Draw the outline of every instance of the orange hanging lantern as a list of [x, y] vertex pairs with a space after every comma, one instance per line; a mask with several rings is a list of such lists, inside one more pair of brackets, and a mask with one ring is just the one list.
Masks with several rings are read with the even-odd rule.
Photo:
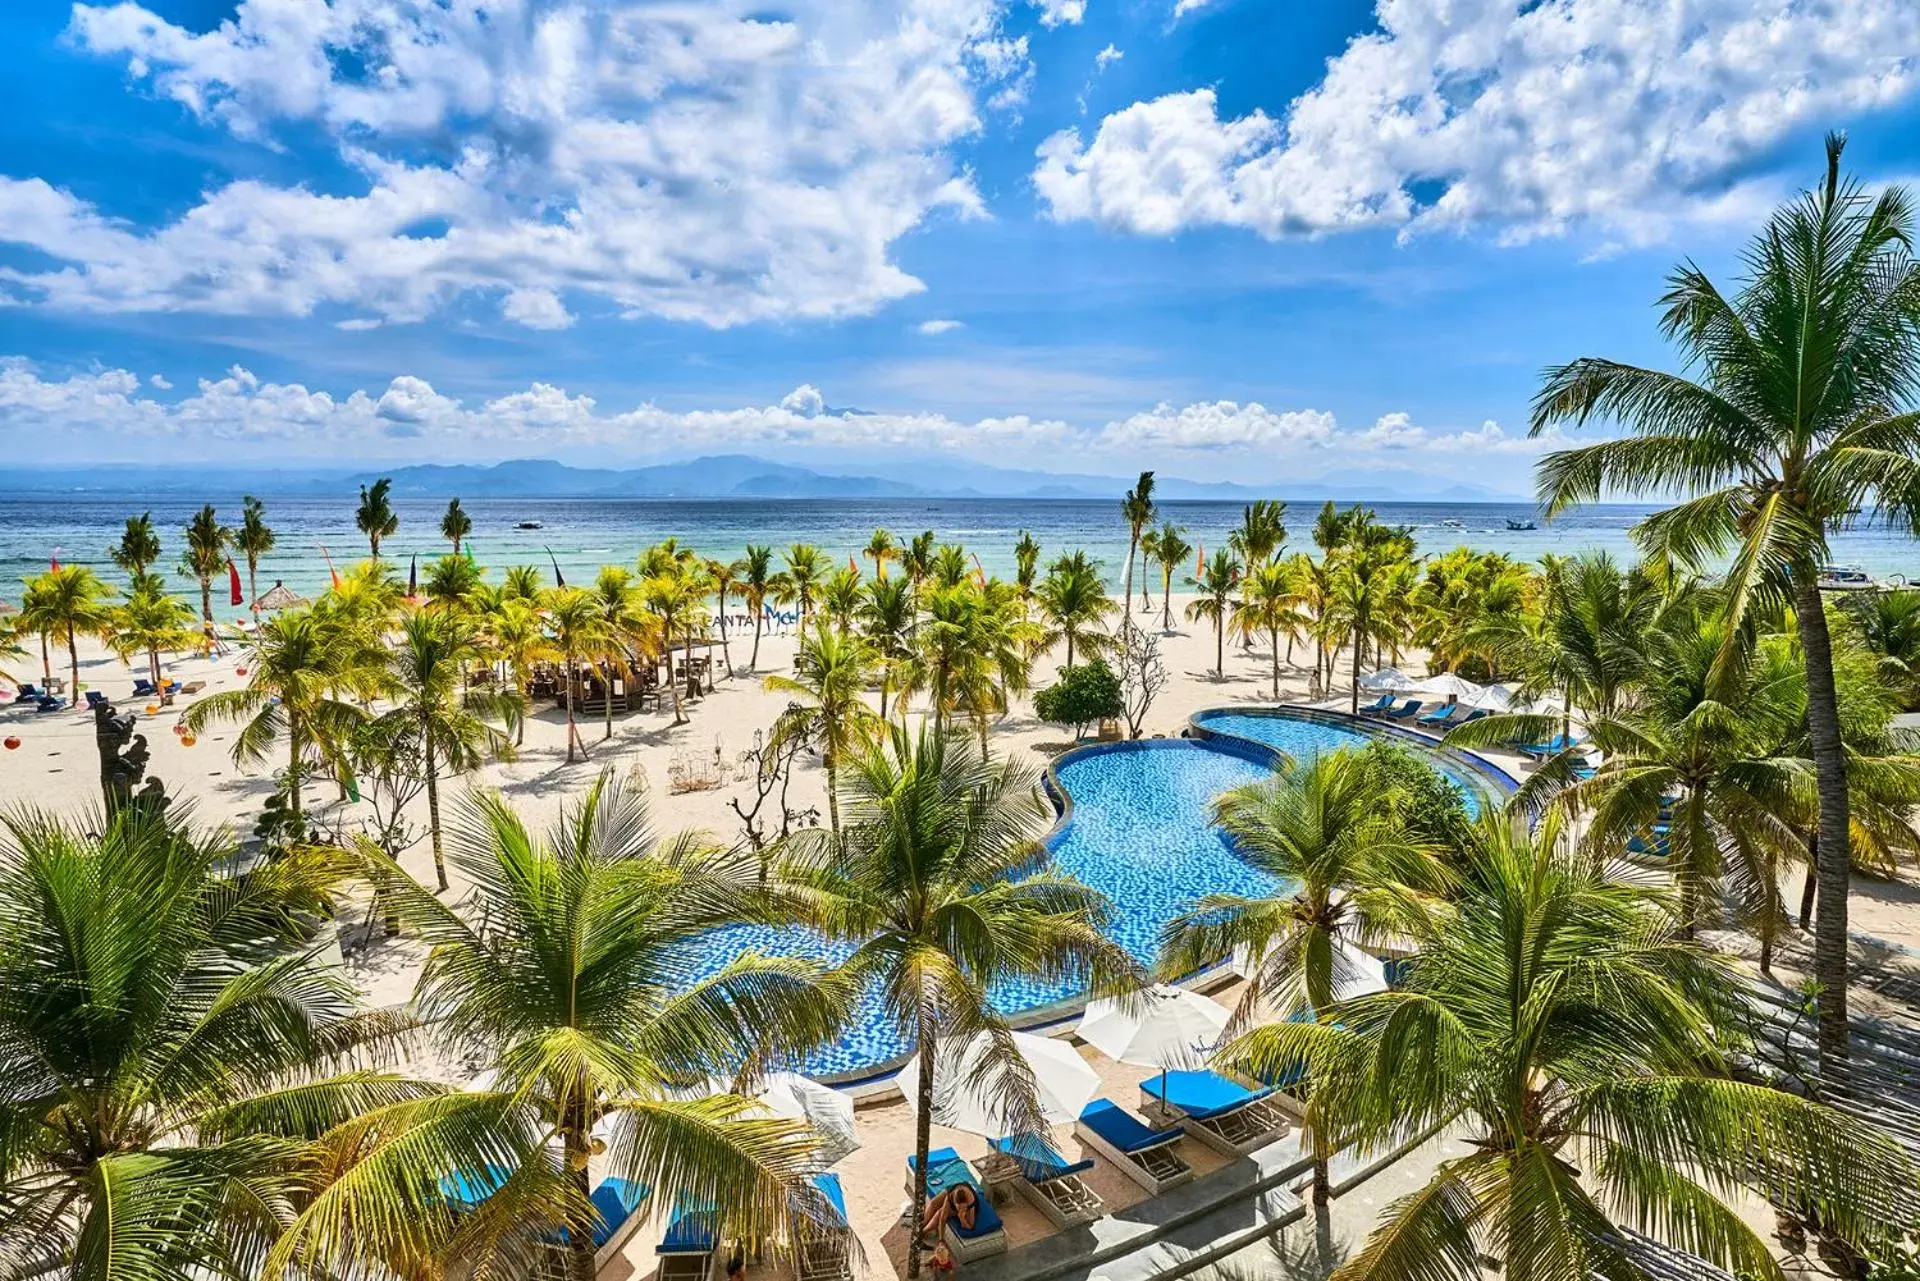
[[189, 734], [182, 734], [181, 741], [184, 747], [192, 747], [196, 744], [197, 740], [196, 736]]
[[17, 750], [21, 745], [21, 739], [17, 736], [9, 736], [4, 739], [4, 747], [9, 751]]
[[157, 714], [159, 709], [157, 704], [150, 704], [146, 705], [144, 710], [147, 715], [151, 716]]
[[236, 676], [244, 677], [247, 675], [248, 669], [244, 666], [240, 666], [235, 668]]
[[184, 724], [176, 722], [171, 728], [173, 733], [177, 736], [184, 736], [186, 732]]

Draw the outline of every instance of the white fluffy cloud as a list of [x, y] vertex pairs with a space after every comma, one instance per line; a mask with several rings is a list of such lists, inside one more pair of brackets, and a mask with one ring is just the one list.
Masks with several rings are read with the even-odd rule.
[[958, 330], [964, 327], [963, 321], [947, 318], [925, 320], [916, 326], [916, 330], [919, 334], [929, 336], [937, 336]]
[[[0, 297], [85, 310], [186, 310], [303, 315], [339, 306], [348, 326], [420, 319], [469, 291], [491, 298], [507, 320], [539, 329], [566, 326], [581, 307], [726, 325], [762, 319], [863, 314], [922, 287], [891, 259], [893, 242], [940, 211], [973, 215], [981, 200], [950, 149], [981, 126], [978, 100], [1019, 87], [1032, 72], [1023, 42], [1000, 37], [1001, 0], [915, 0], [868, 7], [804, 0], [773, 14], [745, 0], [679, 6], [620, 0], [586, 5], [558, 0], [240, 0], [232, 18], [209, 31], [188, 30], [135, 3], [74, 7], [70, 36], [85, 51], [123, 61], [133, 81], [234, 135], [271, 144], [324, 137], [356, 178], [341, 195], [247, 179], [217, 187], [172, 222], [141, 228], [32, 176], [0, 177], [0, 239], [37, 249], [59, 265], [0, 271]], [[1080, 4], [1046, 0], [1044, 21], [1078, 21]]]
[[1245, 227], [1269, 238], [1381, 225], [1412, 230], [1492, 225], [1514, 240], [1587, 224], [1625, 240], [1651, 240], [1675, 218], [1751, 213], [1775, 196], [1742, 180], [1754, 162], [1792, 133], [1904, 99], [1920, 79], [1920, 4], [1903, 0], [1377, 0], [1378, 30], [1355, 39], [1329, 63], [1324, 78], [1276, 120], [1259, 111], [1223, 120], [1213, 91], [1203, 88], [1134, 104], [1103, 119], [1090, 141], [1067, 129], [1044, 142], [1033, 178], [1053, 217], [1154, 236], [1205, 225]]
[[941, 413], [872, 413], [835, 409], [820, 388], [804, 383], [771, 405], [673, 410], [651, 403], [616, 411], [546, 382], [475, 404], [446, 394], [421, 377], [400, 374], [383, 388], [357, 389], [338, 395], [296, 383], [270, 383], [238, 365], [219, 378], [199, 380], [193, 393], [161, 401], [146, 393], [136, 373], [110, 368], [48, 379], [23, 358], [0, 359], [0, 452], [19, 461], [51, 461], [67, 456], [82, 438], [111, 455], [159, 439], [220, 458], [443, 458], [456, 449], [461, 457], [588, 456], [597, 462], [706, 451], [773, 449], [865, 451], [906, 449], [1050, 470], [1131, 470], [1145, 465], [1212, 473], [1228, 479], [1277, 478], [1303, 462], [1313, 471], [1353, 454], [1391, 455], [1404, 461], [1531, 453], [1554, 443], [1510, 436], [1491, 420], [1466, 431], [1429, 430], [1402, 413], [1388, 413], [1367, 429], [1343, 429], [1332, 413], [1314, 409], [1274, 410], [1255, 402], [1203, 401], [1179, 406], [1163, 403], [1125, 417], [1084, 424], [1024, 413], [960, 420]]

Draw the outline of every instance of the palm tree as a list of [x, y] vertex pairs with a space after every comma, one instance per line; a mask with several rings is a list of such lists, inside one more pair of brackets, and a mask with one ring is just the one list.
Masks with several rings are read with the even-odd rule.
[[162, 549], [149, 512], [137, 516], [127, 517], [120, 541], [110, 552], [115, 563], [133, 579], [143, 576], [160, 558]]
[[1155, 541], [1152, 557], [1160, 564], [1163, 582], [1163, 632], [1172, 634], [1171, 583], [1177, 570], [1186, 563], [1186, 558], [1194, 553], [1194, 547], [1183, 539], [1184, 528], [1169, 521], [1162, 526]]
[[1016, 567], [1015, 582], [1023, 602], [1031, 600], [1035, 590], [1041, 546], [1029, 531], [1022, 529], [1013, 549]]
[[795, 677], [768, 675], [763, 687], [794, 699], [775, 725], [776, 736], [797, 734], [819, 744], [826, 776], [831, 831], [840, 831], [836, 773], [840, 760], [870, 742], [881, 721], [865, 701], [864, 692], [877, 657], [864, 640], [846, 630], [828, 627], [822, 622], [802, 638], [795, 657]]
[[1004, 709], [1004, 686], [998, 678], [1003, 670], [998, 658], [1004, 647], [995, 637], [996, 609], [985, 588], [964, 581], [951, 587], [936, 587], [928, 596], [926, 617], [919, 631], [907, 681], [909, 688], [927, 691], [936, 728], [943, 730], [956, 710], [968, 712], [986, 752], [987, 718]]
[[700, 557], [693, 548], [681, 545], [677, 537], [669, 537], [643, 551], [639, 561], [639, 571], [643, 578], [691, 570], [700, 563]]
[[[303, 1192], [314, 1135], [377, 1108], [424, 1096], [431, 1089], [371, 1067], [363, 1050], [394, 1021], [359, 1011], [350, 981], [315, 955], [308, 923], [330, 910], [341, 863], [331, 853], [296, 851], [234, 879], [232, 844], [142, 805], [69, 819], [16, 810], [0, 822], [0, 1059], [9, 1086], [0, 1107], [0, 1187], [0, 1270], [10, 1276], [57, 1275], [81, 1281], [179, 1281], [208, 1276], [247, 1276], [280, 1231], [279, 1213]], [[263, 941], [283, 947], [261, 960]]]
[[778, 577], [772, 570], [773, 551], [771, 546], [747, 544], [739, 572], [740, 595], [754, 618], [753, 647], [748, 666], [750, 671], [756, 671], [763, 626], [765, 603], [776, 590]]
[[[623, 686], [630, 683], [636, 648], [650, 661], [654, 660], [659, 634], [658, 622], [643, 611], [640, 588], [633, 582], [631, 573], [622, 566], [604, 565], [599, 570], [592, 592], [601, 616], [601, 628], [607, 644], [605, 658], [609, 667], [616, 662], [630, 673], [621, 677]], [[612, 732], [612, 680], [614, 673], [609, 670], [606, 694], [603, 705], [603, 741], [611, 740]]]
[[881, 579], [886, 577], [886, 566], [888, 562], [899, 559], [901, 550], [890, 531], [883, 528], [876, 528], [861, 555], [873, 560], [875, 577]]
[[1082, 552], [1077, 551], [1057, 558], [1039, 587], [1038, 598], [1042, 614], [1049, 624], [1044, 643], [1050, 646], [1063, 637], [1067, 645], [1065, 667], [1073, 667], [1076, 649], [1091, 656], [1106, 639], [1102, 626], [1103, 620], [1115, 607], [1107, 595], [1097, 565]]
[[468, 555], [441, 555], [431, 562], [424, 583], [424, 594], [432, 605], [451, 611], [467, 610], [474, 606], [476, 591], [483, 586], [484, 572]]
[[930, 574], [936, 541], [935, 530], [925, 530], [912, 538], [902, 552], [900, 558], [903, 571], [912, 585], [916, 607], [923, 587]]
[[1849, 1241], [1876, 1242], [1890, 1227], [1875, 1209], [1913, 1185], [1915, 1170], [1905, 1152], [1873, 1127], [1800, 1096], [1732, 1077], [1729, 1057], [1746, 1042], [1737, 1023], [1745, 1001], [1724, 962], [1676, 937], [1671, 900], [1663, 889], [1608, 879], [1585, 859], [1557, 849], [1556, 824], [1536, 836], [1504, 814], [1487, 815], [1463, 855], [1461, 886], [1446, 911], [1435, 913], [1402, 987], [1322, 1007], [1317, 1021], [1275, 1024], [1245, 1032], [1215, 1056], [1218, 1067], [1263, 1077], [1305, 1070], [1323, 1131], [1364, 1156], [1443, 1125], [1464, 1131], [1465, 1155], [1442, 1161], [1427, 1184], [1392, 1204], [1359, 1251], [1334, 1273], [1336, 1281], [1478, 1281], [1488, 1252], [1515, 1281], [1625, 1281], [1644, 1276], [1631, 1232], [1644, 1233], [1740, 1275], [1779, 1276], [1770, 1248], [1720, 1196], [1750, 1186], [1778, 1205], [1801, 1207]]
[[826, 558], [820, 549], [810, 544], [796, 543], [789, 546], [784, 555], [786, 568], [779, 577], [780, 585], [776, 598], [783, 602], [797, 602], [800, 609], [800, 623], [803, 629], [811, 620], [812, 609], [820, 581], [828, 571]]
[[1243, 508], [1241, 524], [1228, 535], [1228, 547], [1239, 559], [1244, 573], [1273, 559], [1284, 543], [1287, 533], [1284, 521], [1287, 503], [1260, 498]]
[[105, 638], [111, 635], [115, 616], [110, 602], [115, 593], [111, 586], [101, 581], [88, 566], [67, 564], [27, 579], [21, 614], [21, 627], [42, 637], [44, 659], [50, 637], [62, 639], [69, 653], [72, 703], [77, 710], [86, 710], [78, 673], [77, 637], [84, 635]]
[[122, 662], [130, 663], [137, 654], [147, 660], [149, 681], [157, 687], [161, 684], [160, 653], [183, 650], [194, 644], [198, 634], [192, 629], [193, 612], [186, 602], [166, 591], [157, 574], [136, 575], [126, 603], [111, 612], [106, 641]]
[[1246, 637], [1265, 634], [1270, 644], [1272, 700], [1279, 701], [1278, 680], [1281, 660], [1279, 642], [1281, 633], [1294, 631], [1303, 621], [1296, 608], [1294, 575], [1286, 562], [1268, 562], [1250, 571], [1241, 582], [1241, 597], [1233, 603], [1232, 620], [1234, 628]]
[[1228, 549], [1216, 549], [1214, 555], [1205, 563], [1199, 578], [1186, 581], [1200, 593], [1185, 608], [1185, 617], [1190, 621], [1211, 620], [1216, 632], [1216, 679], [1224, 679], [1224, 635], [1230, 614], [1230, 601], [1237, 582], [1236, 564]]
[[1909, 588], [1895, 591], [1863, 593], [1847, 602], [1865, 644], [1878, 658], [1881, 673], [1890, 686], [1897, 690], [1903, 712], [1920, 708], [1920, 589]]
[[[1012, 980], [1080, 980], [1099, 993], [1137, 982], [1138, 966], [1103, 930], [1109, 907], [1101, 896], [1054, 868], [1037, 836], [1045, 821], [1032, 768], [980, 755], [966, 737], [890, 725], [883, 741], [849, 761], [840, 781], [848, 821], [841, 834], [801, 833], [790, 839], [781, 874], [804, 889], [811, 922], [820, 932], [854, 946], [841, 969], [851, 990], [877, 990], [889, 1018], [913, 1041], [920, 1060], [913, 1223], [923, 1214], [937, 1056], [943, 1040], [961, 1045], [984, 1033], [1008, 1047], [1010, 1028], [987, 994]], [[1002, 1096], [1009, 1133], [1034, 1132], [1042, 1125], [1030, 1075], [1010, 1049], [994, 1055], [985, 1086]], [[920, 1275], [920, 1233], [910, 1233], [907, 1275]]]
[[360, 498], [356, 513], [356, 526], [368, 539], [371, 558], [377, 561], [380, 556], [381, 541], [397, 532], [399, 523], [397, 514], [393, 511], [389, 497], [391, 486], [390, 478], [380, 477], [370, 487], [363, 484], [360, 491]]
[[440, 523], [440, 535], [451, 542], [454, 557], [460, 556], [463, 540], [472, 532], [473, 524], [471, 517], [463, 510], [460, 499], [456, 497], [451, 499]]
[[533, 565], [510, 566], [505, 572], [503, 590], [507, 596], [531, 602], [540, 600], [544, 591], [541, 581], [541, 568]]
[[[1394, 811], [1400, 798], [1366, 754], [1337, 750], [1286, 766], [1271, 780], [1241, 786], [1215, 799], [1214, 821], [1232, 838], [1236, 854], [1272, 876], [1287, 891], [1266, 898], [1210, 893], [1167, 922], [1161, 932], [1157, 970], [1169, 982], [1224, 961], [1243, 948], [1255, 969], [1235, 1008], [1230, 1033], [1251, 1026], [1267, 1012], [1285, 1017], [1331, 1008], [1354, 973], [1350, 950], [1421, 931], [1435, 894], [1448, 888], [1451, 878], [1438, 852], [1411, 838]], [[1313, 1193], [1322, 1268], [1333, 1269], [1332, 1246], [1326, 1211], [1331, 1195], [1325, 1138], [1315, 1125]]]
[[[545, 623], [536, 604], [510, 596], [502, 600], [499, 610], [488, 618], [489, 643], [494, 654], [506, 665], [515, 689], [523, 695], [530, 686], [533, 664], [561, 657], [547, 635]], [[522, 715], [514, 726], [516, 748], [523, 743], [526, 716]]]
[[181, 571], [198, 581], [200, 590], [203, 631], [210, 646], [212, 640], [214, 624], [211, 602], [211, 584], [228, 562], [228, 550], [234, 538], [232, 529], [220, 524], [214, 507], [207, 503], [192, 517], [185, 530], [185, 544], [180, 565]]
[[236, 764], [248, 765], [265, 759], [269, 748], [284, 734], [287, 746], [286, 786], [291, 816], [298, 822], [302, 812], [301, 790], [310, 754], [337, 772], [344, 771], [348, 745], [355, 729], [367, 718], [363, 703], [392, 690], [382, 646], [365, 635], [350, 619], [315, 609], [284, 611], [261, 622], [246, 658], [247, 685], [202, 696], [180, 719], [196, 735], [214, 720], [242, 723], [231, 754]]
[[1125, 569], [1121, 604], [1123, 611], [1129, 609], [1134, 563], [1144, 529], [1155, 519], [1156, 509], [1152, 496], [1155, 484], [1154, 472], [1142, 471], [1135, 486], [1123, 496], [1121, 507], [1122, 514], [1129, 527], [1129, 548]]
[[[676, 636], [690, 637], [702, 618], [707, 591], [703, 578], [684, 572], [670, 572], [647, 578], [640, 587], [642, 604], [659, 619], [660, 631], [670, 670], [672, 650]], [[670, 679], [675, 725], [686, 723], [679, 683]], [[692, 646], [688, 644], [686, 665], [689, 680], [693, 680]]]
[[1909, 195], [1897, 186], [1872, 196], [1839, 175], [1843, 138], [1829, 135], [1824, 185], [1775, 213], [1747, 253], [1748, 276], [1730, 299], [1692, 264], [1675, 271], [1664, 299], [1663, 330], [1700, 379], [1587, 357], [1549, 371], [1533, 408], [1533, 431], [1603, 419], [1629, 428], [1628, 437], [1548, 455], [1539, 466], [1540, 497], [1549, 516], [1609, 491], [1632, 492], [1655, 486], [1688, 492], [1691, 498], [1643, 522], [1637, 532], [1648, 552], [1685, 567], [1698, 566], [1733, 548], [1726, 609], [1736, 622], [1791, 601], [1808, 669], [1809, 729], [1819, 791], [1818, 915], [1813, 976], [1820, 985], [1819, 1030], [1823, 1070], [1837, 1074], [1847, 1049], [1848, 793], [1827, 618], [1817, 584], [1830, 530], [1864, 510], [1905, 523], [1920, 516], [1920, 413], [1906, 411], [1920, 382], [1920, 270], [1910, 254], [1914, 223]]
[[[650, 1189], [657, 1205], [698, 1205], [712, 1212], [717, 1236], [773, 1238], [828, 1212], [807, 1182], [818, 1160], [812, 1133], [799, 1123], [769, 1117], [748, 1099], [732, 1092], [688, 1100], [687, 1084], [752, 1075], [765, 1064], [806, 1054], [836, 1033], [845, 1012], [845, 989], [812, 962], [745, 951], [704, 977], [691, 978], [684, 965], [690, 944], [720, 927], [778, 924], [785, 916], [760, 886], [758, 861], [746, 851], [720, 849], [699, 832], [656, 838], [641, 793], [623, 791], [604, 774], [542, 839], [496, 795], [480, 795], [454, 832], [449, 858], [473, 889], [458, 908], [439, 899], [372, 847], [362, 851], [376, 884], [430, 950], [412, 1001], [446, 1061], [487, 1063], [494, 1080], [421, 1105], [398, 1104], [321, 1136], [318, 1146], [332, 1178], [293, 1220], [272, 1263], [298, 1261], [316, 1275], [443, 1275], [455, 1244], [460, 1268], [481, 1275], [525, 1275], [557, 1226], [570, 1281], [592, 1281], [596, 1214], [589, 1198], [589, 1166], [603, 1133], [607, 1172]], [[498, 1184], [477, 1209], [461, 1213], [439, 1188], [445, 1174], [497, 1169]]]
[[740, 579], [744, 566], [742, 561], [728, 562], [710, 558], [704, 562], [704, 569], [717, 603], [717, 619], [725, 666], [729, 679], [733, 676], [727, 627], [730, 597], [741, 591], [742, 584]]
[[[567, 723], [567, 764], [588, 756], [577, 727], [574, 694], [579, 678], [579, 666], [582, 661], [597, 662], [612, 646], [600, 600], [593, 593], [581, 588], [551, 588], [543, 597], [544, 614], [553, 649], [561, 658], [566, 673], [563, 702]], [[678, 695], [675, 691], [676, 720], [678, 724]]]
[[511, 757], [511, 735], [525, 713], [519, 691], [507, 692], [465, 688], [464, 672], [483, 654], [477, 632], [467, 620], [444, 613], [417, 610], [405, 619], [392, 653], [392, 683], [395, 705], [380, 719], [389, 723], [394, 740], [410, 741], [418, 755], [428, 803], [429, 831], [438, 888], [449, 889], [443, 850], [438, 781], [441, 767], [456, 775], [478, 767], [485, 757]]
[[1381, 542], [1359, 542], [1335, 555], [1330, 595], [1323, 619], [1352, 645], [1350, 696], [1350, 715], [1357, 715], [1361, 668], [1369, 643], [1377, 646], [1400, 635], [1390, 615], [1391, 588], [1395, 580], [1394, 569], [1405, 562], [1396, 544]]
[[959, 585], [972, 577], [972, 566], [965, 548], [958, 544], [940, 544], [929, 564], [929, 578], [936, 589], [949, 588]]
[[249, 602], [258, 599], [257, 570], [260, 559], [273, 549], [277, 540], [276, 532], [266, 523], [264, 503], [254, 496], [248, 495], [243, 498], [243, 521], [234, 538], [234, 544], [244, 556], [247, 564]]
[[862, 599], [862, 584], [858, 569], [851, 563], [830, 573], [822, 585], [820, 594], [822, 610], [834, 627], [844, 631], [851, 628]]

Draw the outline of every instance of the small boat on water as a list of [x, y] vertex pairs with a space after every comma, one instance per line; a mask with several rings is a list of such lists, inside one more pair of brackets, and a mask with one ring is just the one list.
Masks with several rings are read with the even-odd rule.
[[538, 520], [523, 520], [517, 523], [516, 528], [520, 530], [539, 530], [544, 528], [543, 523]]
[[1826, 564], [1820, 567], [1817, 585], [1821, 590], [1840, 591], [1868, 590], [1879, 586], [1862, 567], [1855, 565]]
[[1465, 528], [1465, 521], [1455, 518], [1446, 518], [1441, 523], [1442, 527], [1446, 528], [1461, 529]]
[[1538, 529], [1534, 520], [1519, 520], [1508, 517], [1505, 522], [1506, 528], [1510, 531], [1530, 531]]

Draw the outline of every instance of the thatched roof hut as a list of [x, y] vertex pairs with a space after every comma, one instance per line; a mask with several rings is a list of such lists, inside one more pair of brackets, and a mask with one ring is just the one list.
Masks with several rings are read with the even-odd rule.
[[254, 601], [251, 607], [253, 611], [274, 611], [305, 606], [310, 602], [288, 589], [280, 580], [276, 580], [273, 586]]

